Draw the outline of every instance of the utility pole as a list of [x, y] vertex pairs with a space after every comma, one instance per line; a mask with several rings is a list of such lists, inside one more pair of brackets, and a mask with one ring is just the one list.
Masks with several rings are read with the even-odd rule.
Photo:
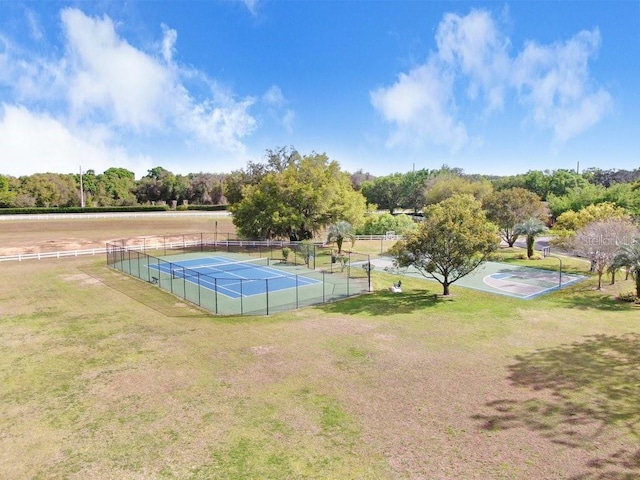
[[83, 177], [82, 168], [80, 165], [80, 194], [81, 208], [84, 208], [85, 206], [84, 196], [83, 187]]

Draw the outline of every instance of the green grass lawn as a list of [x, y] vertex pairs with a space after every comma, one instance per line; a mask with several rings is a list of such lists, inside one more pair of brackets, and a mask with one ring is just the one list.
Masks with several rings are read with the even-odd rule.
[[[373, 271], [374, 293], [344, 301], [267, 317], [213, 317], [148, 284], [107, 269], [102, 258], [72, 259], [2, 263], [0, 276], [0, 478], [23, 479], [101, 478], [154, 479], [533, 479], [640, 479], [640, 307], [614, 301], [615, 292], [632, 289], [631, 279], [595, 292], [593, 279], [532, 300], [520, 300], [453, 286], [451, 298], [441, 298], [439, 284], [411, 278], [403, 279], [403, 294], [388, 292], [392, 277]], [[548, 262], [510, 259], [502, 260], [540, 267]], [[567, 267], [579, 270], [585, 266], [567, 261]]]

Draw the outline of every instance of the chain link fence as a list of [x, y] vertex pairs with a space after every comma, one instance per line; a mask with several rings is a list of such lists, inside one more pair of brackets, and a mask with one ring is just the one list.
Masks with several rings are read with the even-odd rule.
[[[200, 234], [127, 238], [110, 242], [106, 244], [107, 263], [110, 267], [155, 285], [187, 301], [220, 315], [265, 315], [338, 300], [371, 291], [371, 265], [369, 255], [355, 252], [344, 252], [338, 255], [336, 251], [317, 243], [308, 242], [254, 241], [236, 239], [226, 234], [222, 239], [214, 234]], [[241, 274], [225, 272], [205, 273], [181, 264], [201, 258], [203, 265], [212, 254], [223, 255], [226, 260], [244, 263], [248, 260], [259, 259], [262, 265], [268, 265], [268, 274], [263, 278], [242, 278]]]

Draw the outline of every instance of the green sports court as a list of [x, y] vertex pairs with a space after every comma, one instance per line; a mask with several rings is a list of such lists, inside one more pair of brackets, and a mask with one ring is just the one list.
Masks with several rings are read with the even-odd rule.
[[[588, 278], [583, 275], [560, 273], [559, 269], [555, 271], [530, 267], [519, 266], [496, 262], [486, 262], [471, 273], [457, 281], [455, 285], [496, 294], [509, 296], [524, 299], [529, 299], [546, 294]], [[427, 279], [413, 267], [398, 270], [394, 268], [392, 260], [388, 259], [376, 259], [371, 261], [377, 267], [387, 271], [418, 278]]]

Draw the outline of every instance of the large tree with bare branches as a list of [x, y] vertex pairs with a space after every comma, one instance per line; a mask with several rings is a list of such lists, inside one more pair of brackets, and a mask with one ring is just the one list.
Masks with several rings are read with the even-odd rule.
[[592, 269], [598, 276], [598, 289], [601, 289], [603, 274], [614, 267], [614, 259], [621, 250], [621, 246], [630, 244], [639, 231], [629, 220], [621, 219], [609, 219], [591, 222], [577, 231], [571, 242], [573, 249], [577, 254], [591, 260]]

